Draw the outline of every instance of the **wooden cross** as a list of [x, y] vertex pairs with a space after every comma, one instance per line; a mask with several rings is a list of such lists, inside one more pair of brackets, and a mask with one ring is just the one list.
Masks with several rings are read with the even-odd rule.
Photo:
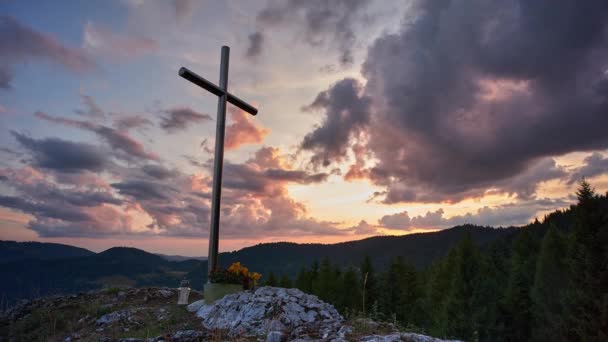
[[208, 265], [208, 275], [217, 268], [218, 249], [219, 241], [219, 228], [220, 206], [223, 162], [225, 127], [226, 105], [227, 101], [252, 115], [257, 115], [257, 109], [235, 96], [228, 92], [229, 46], [222, 46], [221, 57], [219, 87], [184, 67], [179, 68], [179, 76], [184, 78], [217, 96], [218, 100], [216, 132], [215, 145], [211, 216], [209, 242]]

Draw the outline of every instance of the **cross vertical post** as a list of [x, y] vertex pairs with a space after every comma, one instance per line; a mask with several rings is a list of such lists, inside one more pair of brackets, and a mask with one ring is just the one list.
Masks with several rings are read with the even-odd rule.
[[219, 86], [216, 85], [191, 71], [185, 67], [181, 67], [178, 73], [180, 76], [219, 97], [218, 99], [215, 146], [211, 212], [210, 223], [209, 242], [208, 265], [208, 276], [217, 268], [218, 261], [219, 231], [220, 208], [224, 146], [226, 114], [226, 106], [227, 102], [232, 104], [252, 115], [256, 115], [258, 111], [256, 108], [230, 93], [228, 91], [229, 52], [230, 50], [228, 46], [223, 46], [221, 50], [220, 77]]
[[221, 59], [220, 68], [219, 87], [224, 93], [218, 97], [218, 102], [215, 145], [213, 182], [212, 193], [212, 202], [209, 238], [208, 269], [209, 273], [216, 269], [219, 243], [219, 229], [220, 209], [221, 191], [223, 164], [224, 144], [226, 112], [228, 76], [229, 66], [229, 47], [223, 46], [221, 50]]

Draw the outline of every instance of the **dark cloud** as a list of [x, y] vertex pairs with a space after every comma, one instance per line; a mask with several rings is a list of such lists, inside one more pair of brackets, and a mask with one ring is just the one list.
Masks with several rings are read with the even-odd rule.
[[89, 216], [77, 210], [71, 210], [64, 206], [53, 206], [46, 204], [41, 204], [27, 201], [17, 197], [0, 195], [0, 206], [6, 207], [35, 215], [41, 215], [47, 217], [71, 222], [72, 221], [81, 221], [89, 219]]
[[[422, 1], [412, 3], [399, 33], [382, 35], [369, 48], [361, 73], [367, 81], [361, 95], [372, 100], [370, 120], [357, 127], [367, 135], [365, 146], [377, 163], [366, 170], [372, 182], [386, 188], [384, 201], [389, 203], [416, 201], [457, 201], [467, 197], [478, 197], [495, 188], [524, 197], [533, 196], [538, 182], [560, 176], [563, 171], [547, 158], [575, 151], [604, 149], [608, 146], [608, 138], [603, 127], [608, 126], [608, 76], [606, 72], [608, 15], [608, 2], [590, 1], [581, 6], [572, 2], [537, 1], [533, 2], [502, 1], [490, 3], [475, 0], [444, 2]], [[304, 139], [302, 148], [315, 146], [313, 160], [318, 160], [320, 151], [327, 161], [340, 161], [348, 154], [351, 138], [349, 134], [313, 139], [315, 132], [336, 132], [335, 124], [344, 116], [343, 111], [326, 109], [326, 122]], [[331, 89], [320, 94], [323, 103], [342, 100], [340, 95], [332, 96]]]
[[324, 173], [310, 174], [304, 171], [296, 170], [269, 169], [264, 172], [265, 176], [272, 180], [283, 181], [287, 181], [305, 184], [324, 182], [327, 178], [328, 174]]
[[73, 127], [93, 132], [106, 142], [112, 149], [112, 153], [117, 157], [123, 160], [129, 161], [144, 160], [158, 160], [158, 155], [146, 151], [143, 145], [132, 137], [126, 132], [102, 125], [90, 122], [57, 117], [51, 116], [43, 112], [36, 112], [35, 116], [41, 119], [55, 123]]
[[143, 166], [142, 167], [142, 171], [147, 175], [154, 178], [159, 179], [166, 179], [174, 177], [177, 175], [177, 171], [168, 169], [160, 165], [152, 164], [148, 164]]
[[169, 133], [172, 133], [177, 131], [186, 129], [189, 124], [199, 122], [205, 120], [213, 120], [208, 114], [199, 113], [189, 108], [183, 107], [181, 108], [177, 108], [169, 109], [164, 111], [165, 115], [161, 117], [160, 127]]
[[110, 162], [106, 153], [98, 147], [90, 144], [68, 141], [57, 138], [48, 138], [37, 140], [11, 130], [11, 133], [20, 144], [23, 147], [28, 150], [31, 154], [33, 164], [37, 166], [63, 172], [77, 172], [86, 170], [93, 171], [102, 171]]
[[18, 63], [22, 63], [34, 59], [46, 60], [60, 65], [73, 72], [79, 72], [89, 70], [95, 67], [95, 63], [82, 49], [70, 47], [64, 45], [58, 41], [51, 35], [41, 32], [35, 30], [22, 24], [12, 17], [0, 16], [0, 88], [9, 88], [12, 77], [10, 70], [11, 66]]
[[125, 115], [114, 118], [113, 123], [113, 127], [120, 131], [128, 131], [135, 128], [141, 128], [151, 126], [153, 125], [152, 121], [140, 115]]
[[370, 109], [371, 101], [369, 97], [360, 95], [361, 87], [355, 79], [345, 79], [329, 87], [328, 91], [321, 92], [311, 104], [307, 106], [304, 110], [325, 110], [325, 116], [322, 124], [306, 135], [301, 144], [301, 149], [313, 151], [314, 155], [311, 161], [316, 164], [328, 165], [331, 160], [341, 160], [346, 154], [347, 149], [351, 140], [368, 125], [370, 117]]
[[604, 155], [598, 152], [595, 152], [588, 156], [584, 160], [584, 164], [573, 172], [568, 180], [568, 184], [573, 184], [580, 181], [583, 178], [589, 178], [600, 175], [608, 173], [608, 158], [604, 157]]
[[164, 200], [171, 198], [172, 192], [176, 192], [176, 190], [172, 188], [167, 184], [163, 183], [145, 180], [129, 180], [111, 184], [111, 186], [118, 190], [121, 195], [130, 196], [138, 200], [147, 200], [151, 199]]
[[257, 57], [261, 54], [262, 50], [262, 45], [264, 40], [264, 36], [263, 33], [258, 31], [253, 33], [248, 36], [248, 40], [249, 44], [245, 55], [248, 58], [253, 59]]
[[[329, 46], [338, 50], [340, 55], [339, 60], [342, 65], [350, 65], [353, 61], [352, 50], [356, 42], [355, 30], [357, 26], [361, 27], [363, 22], [370, 19], [363, 11], [371, 1], [367, 0], [310, 0], [306, 1], [296, 0], [290, 0], [283, 2], [269, 2], [267, 6], [258, 13], [257, 21], [260, 26], [267, 29], [275, 29], [281, 26], [293, 25], [298, 32], [303, 31], [304, 41], [312, 47]], [[250, 46], [254, 45], [251, 37], [260, 31], [250, 35]], [[260, 51], [262, 41], [260, 41]]]

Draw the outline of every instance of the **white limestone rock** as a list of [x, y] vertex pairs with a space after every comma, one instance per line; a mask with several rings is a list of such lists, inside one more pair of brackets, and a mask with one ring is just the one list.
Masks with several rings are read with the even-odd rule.
[[[309, 330], [322, 332], [325, 338], [336, 335], [344, 319], [333, 306], [320, 300], [315, 296], [306, 294], [299, 290], [273, 287], [261, 287], [253, 291], [248, 291], [228, 295], [211, 305], [204, 305], [197, 311], [197, 316], [201, 318], [204, 328], [211, 330], [219, 329], [228, 331], [229, 336], [247, 335], [252, 336], [269, 336], [268, 332], [277, 331], [277, 325], [281, 327], [281, 336], [284, 337], [283, 331], [292, 331], [299, 327], [304, 327]], [[278, 334], [272, 334], [272, 338], [277, 338]], [[270, 323], [275, 319], [276, 323]]]
[[199, 311], [202, 306], [205, 305], [205, 300], [203, 299], [201, 300], [199, 300], [192, 303], [187, 306], [187, 311], [191, 312], [195, 312]]

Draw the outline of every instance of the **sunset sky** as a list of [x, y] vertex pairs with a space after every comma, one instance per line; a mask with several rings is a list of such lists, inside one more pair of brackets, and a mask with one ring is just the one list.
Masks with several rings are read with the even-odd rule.
[[339, 242], [383, 234], [402, 234], [443, 229], [465, 223], [494, 226], [520, 225], [573, 203], [573, 191], [583, 175], [600, 192], [608, 191], [608, 20], [606, 2], [583, 2], [576, 7], [551, 1], [393, 1], [375, 0], [195, 1], [187, 0], [41, 1], [0, 1], [0, 239], [66, 243], [98, 251], [114, 246], [130, 246], [165, 254], [206, 255], [217, 98], [178, 76], [177, 71], [182, 65], [214, 82], [218, 81], [220, 49], [223, 44], [231, 47], [229, 91], [259, 108], [255, 117], [228, 106], [220, 242], [221, 252], [269, 241]]

